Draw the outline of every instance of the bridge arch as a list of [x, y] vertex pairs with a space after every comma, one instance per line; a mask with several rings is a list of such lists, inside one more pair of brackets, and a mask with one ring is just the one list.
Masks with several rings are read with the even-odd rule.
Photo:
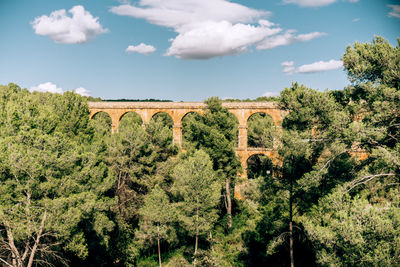
[[111, 118], [111, 115], [106, 111], [98, 110], [98, 111], [91, 113], [89, 117], [90, 119], [94, 119], [97, 115], [105, 113], [106, 114]]
[[247, 147], [250, 148], [254, 147], [263, 148], [274, 148], [274, 140], [276, 136], [276, 126], [272, 117], [272, 116], [267, 113], [263, 112], [256, 112], [248, 117], [247, 124]]
[[140, 119], [140, 123], [143, 123], [143, 119], [141, 115], [138, 112], [134, 111], [127, 111], [123, 113], [122, 112], [122, 116], [121, 114], [118, 121], [121, 122], [122, 120], [127, 118], [128, 117], [137, 117], [135, 118], [139, 123], [139, 117]]
[[125, 128], [132, 126], [132, 124], [141, 125], [143, 124], [143, 120], [142, 118], [137, 112], [133, 111], [127, 111], [120, 116], [118, 124], [118, 131], [122, 130]]
[[162, 121], [164, 124], [170, 128], [172, 128], [175, 123], [175, 121], [173, 117], [169, 112], [161, 111], [157, 111], [152, 115], [151, 120], [153, 120]]
[[92, 113], [91, 119], [93, 122], [93, 126], [98, 129], [96, 130], [103, 131], [103, 134], [106, 134], [106, 132], [112, 132], [112, 118], [109, 113], [108, 113], [104, 111], [99, 111], [93, 114]]
[[184, 120], [184, 119], [188, 117], [189, 116], [198, 116], [202, 117], [204, 115], [198, 111], [191, 110], [193, 111], [188, 111], [184, 113], [183, 114], [180, 118], [181, 119], [179, 119], [182, 124]]
[[261, 153], [257, 153], [248, 157], [246, 163], [247, 168], [246, 170], [247, 178], [252, 179], [260, 177], [266, 177], [266, 176], [271, 174], [272, 172], [273, 167], [273, 163], [271, 159], [266, 155]]
[[193, 119], [197, 121], [197, 120], [201, 120], [203, 116], [202, 115], [200, 112], [194, 111], [189, 111], [185, 113], [184, 113], [181, 119], [179, 120], [181, 121], [180, 124], [176, 125], [176, 126], [180, 127], [181, 133], [182, 138], [181, 143], [185, 148], [186, 146], [186, 142], [189, 141], [185, 139], [185, 134], [187, 133], [189, 120]]
[[269, 108], [267, 109], [264, 108], [260, 109], [252, 109], [246, 114], [247, 116], [246, 121], [248, 121], [253, 115], [258, 114], [265, 114], [272, 118], [273, 122], [274, 122], [275, 126], [279, 126], [281, 122], [281, 119], [282, 115], [280, 110]]

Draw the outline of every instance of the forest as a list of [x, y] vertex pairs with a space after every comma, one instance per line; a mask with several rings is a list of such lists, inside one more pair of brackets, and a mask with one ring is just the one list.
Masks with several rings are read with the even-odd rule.
[[[400, 40], [395, 48], [381, 37], [376, 37], [369, 43], [356, 43], [346, 48], [342, 60], [350, 85], [338, 91], [318, 91], [296, 83], [282, 90], [279, 97], [260, 101], [273, 101], [287, 113], [280, 127], [275, 127], [269, 115], [255, 114], [248, 121], [249, 147], [275, 147], [279, 154], [278, 163], [265, 156], [252, 157], [248, 163], [248, 178], [243, 178], [240, 162], [235, 153], [237, 142], [237, 119], [221, 106], [222, 101], [216, 97], [207, 98], [203, 116], [191, 112], [183, 121], [183, 150], [172, 143], [172, 119], [160, 113], [147, 124], [142, 124], [140, 117], [131, 112], [122, 118], [117, 133], [112, 134], [110, 117], [100, 113], [89, 120], [88, 98], [68, 91], [63, 94], [31, 92], [12, 83], [0, 87], [0, 266], [271, 266], [400, 266]], [[241, 184], [243, 199], [234, 198], [234, 187]]]

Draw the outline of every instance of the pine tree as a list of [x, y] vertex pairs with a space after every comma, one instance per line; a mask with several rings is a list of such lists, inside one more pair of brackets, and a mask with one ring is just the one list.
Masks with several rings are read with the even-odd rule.
[[172, 224], [176, 219], [173, 205], [171, 204], [167, 195], [157, 184], [152, 191], [145, 197], [144, 205], [140, 208], [139, 213], [140, 217], [139, 228], [135, 234], [144, 248], [152, 244], [156, 241], [158, 250], [159, 266], [161, 267], [161, 256], [160, 241], [170, 241], [175, 239], [175, 231]]
[[188, 231], [191, 236], [195, 237], [195, 249], [194, 253], [196, 254], [198, 249], [198, 239], [202, 236], [207, 235], [213, 227], [218, 217], [216, 207], [219, 201], [221, 187], [218, 181], [215, 173], [212, 168], [212, 163], [208, 155], [202, 151], [196, 151], [193, 155], [184, 160], [175, 167], [173, 175], [175, 181], [173, 187], [173, 191], [181, 200], [178, 204], [178, 216], [184, 227]]

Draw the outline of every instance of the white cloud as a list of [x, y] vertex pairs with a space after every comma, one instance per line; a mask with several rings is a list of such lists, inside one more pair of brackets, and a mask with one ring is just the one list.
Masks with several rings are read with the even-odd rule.
[[149, 22], [161, 26], [169, 27], [179, 32], [184, 28], [189, 25], [207, 21], [220, 21], [225, 20], [234, 23], [247, 23], [254, 22], [256, 19], [270, 14], [270, 12], [252, 9], [242, 5], [223, 0], [145, 0], [141, 0], [137, 3], [139, 7], [130, 5], [122, 5], [110, 8], [110, 11], [115, 14], [128, 16], [145, 19]]
[[386, 5], [391, 8], [391, 10], [388, 14], [389, 18], [390, 17], [400, 18], [400, 5]]
[[360, 21], [360, 18], [356, 18], [352, 20], [352, 22], [356, 22]]
[[292, 61], [286, 61], [281, 63], [281, 66], [284, 66], [283, 72], [287, 74], [291, 74], [295, 71], [294, 62]]
[[88, 96], [90, 95], [90, 91], [82, 87], [78, 87], [80, 88], [76, 88], [74, 91], [74, 92], [83, 96]]
[[[294, 4], [298, 5], [302, 7], [315, 7], [326, 6], [331, 4], [337, 2], [337, 0], [283, 0], [283, 3], [286, 4]], [[360, 1], [358, 0], [348, 0], [348, 2], [354, 3]]]
[[288, 4], [295, 4], [304, 7], [316, 7], [329, 5], [337, 1], [335, 0], [283, 0], [283, 3]]
[[70, 9], [68, 12], [72, 14], [72, 17], [67, 16], [65, 9], [53, 11], [50, 16], [44, 15], [35, 18], [33, 22], [31, 22], [33, 28], [36, 34], [40, 35], [47, 36], [57, 43], [67, 44], [84, 43], [88, 42], [99, 34], [107, 32], [108, 30], [103, 28], [99, 22], [97, 17], [93, 17], [89, 12], [85, 10], [83, 6], [77, 5]]
[[343, 62], [339, 60], [332, 60], [334, 59], [327, 61], [320, 61], [309, 64], [303, 65], [298, 68], [297, 68], [296, 72], [301, 73], [310, 73], [321, 72], [331, 70], [338, 69], [343, 67]]
[[[153, 24], [165, 27], [171, 28], [178, 34], [175, 38], [170, 39], [171, 45], [164, 55], [173, 56], [183, 59], [208, 59], [214, 57], [237, 54], [244, 52], [251, 46], [256, 45], [267, 37], [275, 35], [282, 31], [276, 24], [265, 19], [271, 13], [267, 11], [252, 9], [242, 5], [225, 0], [140, 0], [136, 5], [124, 4], [110, 8], [110, 13], [144, 19]], [[307, 35], [302, 36], [295, 36], [301, 41], [306, 41]]]
[[261, 96], [268, 97], [276, 97], [280, 95], [280, 92], [277, 92], [267, 91]]
[[283, 72], [287, 74], [300, 73], [302, 74], [307, 73], [311, 73], [322, 72], [330, 70], [339, 69], [343, 67], [343, 62], [339, 60], [332, 60], [334, 59], [327, 61], [320, 61], [309, 64], [301, 65], [300, 67], [296, 68], [293, 61], [287, 61], [280, 63], [282, 64], [280, 65], [284, 67]]
[[[29, 88], [29, 91], [34, 92], [32, 91], [45, 92], [56, 93], [63, 94], [64, 92], [64, 90], [55, 84], [51, 82], [46, 82], [33, 87]], [[89, 96], [90, 93], [91, 92], [86, 89], [82, 87], [79, 87], [72, 91], [83, 96]]]
[[57, 87], [54, 83], [50, 82], [45, 82], [47, 83], [43, 83], [36, 86], [34, 86], [29, 89], [31, 92], [36, 91], [41, 92], [45, 92], [56, 93], [63, 94], [63, 92], [62, 88]]
[[176, 38], [172, 39], [172, 43], [166, 54], [166, 55], [184, 59], [208, 59], [213, 57], [236, 54], [246, 51], [248, 47], [260, 41], [266, 37], [282, 30], [279, 28], [269, 28], [262, 25], [260, 26], [255, 26], [241, 23], [233, 24], [227, 21], [215, 22], [208, 21], [200, 24], [188, 31], [180, 33]]
[[318, 32], [311, 32], [313, 33], [295, 35], [295, 30], [289, 30], [282, 34], [273, 36], [266, 38], [257, 45], [257, 49], [261, 50], [268, 49], [272, 49], [279, 46], [283, 46], [292, 44], [298, 42], [303, 42], [311, 40], [315, 38], [320, 37], [326, 35], [326, 33]]
[[142, 54], [148, 55], [156, 51], [156, 48], [154, 46], [143, 44], [145, 43], [140, 43], [139, 45], [135, 46], [129, 45], [127, 49], [126, 47], [126, 52], [134, 52]]

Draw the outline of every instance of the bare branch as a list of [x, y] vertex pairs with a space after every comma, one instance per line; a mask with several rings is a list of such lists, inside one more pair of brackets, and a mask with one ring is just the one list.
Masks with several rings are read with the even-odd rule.
[[4, 259], [0, 258], [0, 261], [7, 265], [7, 266], [14, 267], [6, 261]]
[[14, 238], [9, 226], [7, 222], [5, 221], [3, 221], [7, 235], [8, 240], [8, 244], [12, 253], [14, 259], [18, 262], [18, 266], [22, 266], [21, 256], [20, 255], [18, 250], [15, 245], [14, 240]]
[[355, 179], [351, 184], [350, 182], [351, 187], [345, 192], [348, 192], [354, 188], [362, 184], [364, 184], [373, 179], [378, 177], [387, 176], [395, 176], [395, 174], [391, 173], [386, 173], [384, 174], [379, 174], [363, 176], [363, 177]]
[[45, 209], [41, 223], [40, 229], [35, 241], [35, 243], [31, 251], [31, 252], [27, 266], [27, 267], [31, 267], [33, 263], [34, 257], [35, 254], [42, 235], [43, 229], [44, 231], [45, 221], [47, 216], [47, 212]]

